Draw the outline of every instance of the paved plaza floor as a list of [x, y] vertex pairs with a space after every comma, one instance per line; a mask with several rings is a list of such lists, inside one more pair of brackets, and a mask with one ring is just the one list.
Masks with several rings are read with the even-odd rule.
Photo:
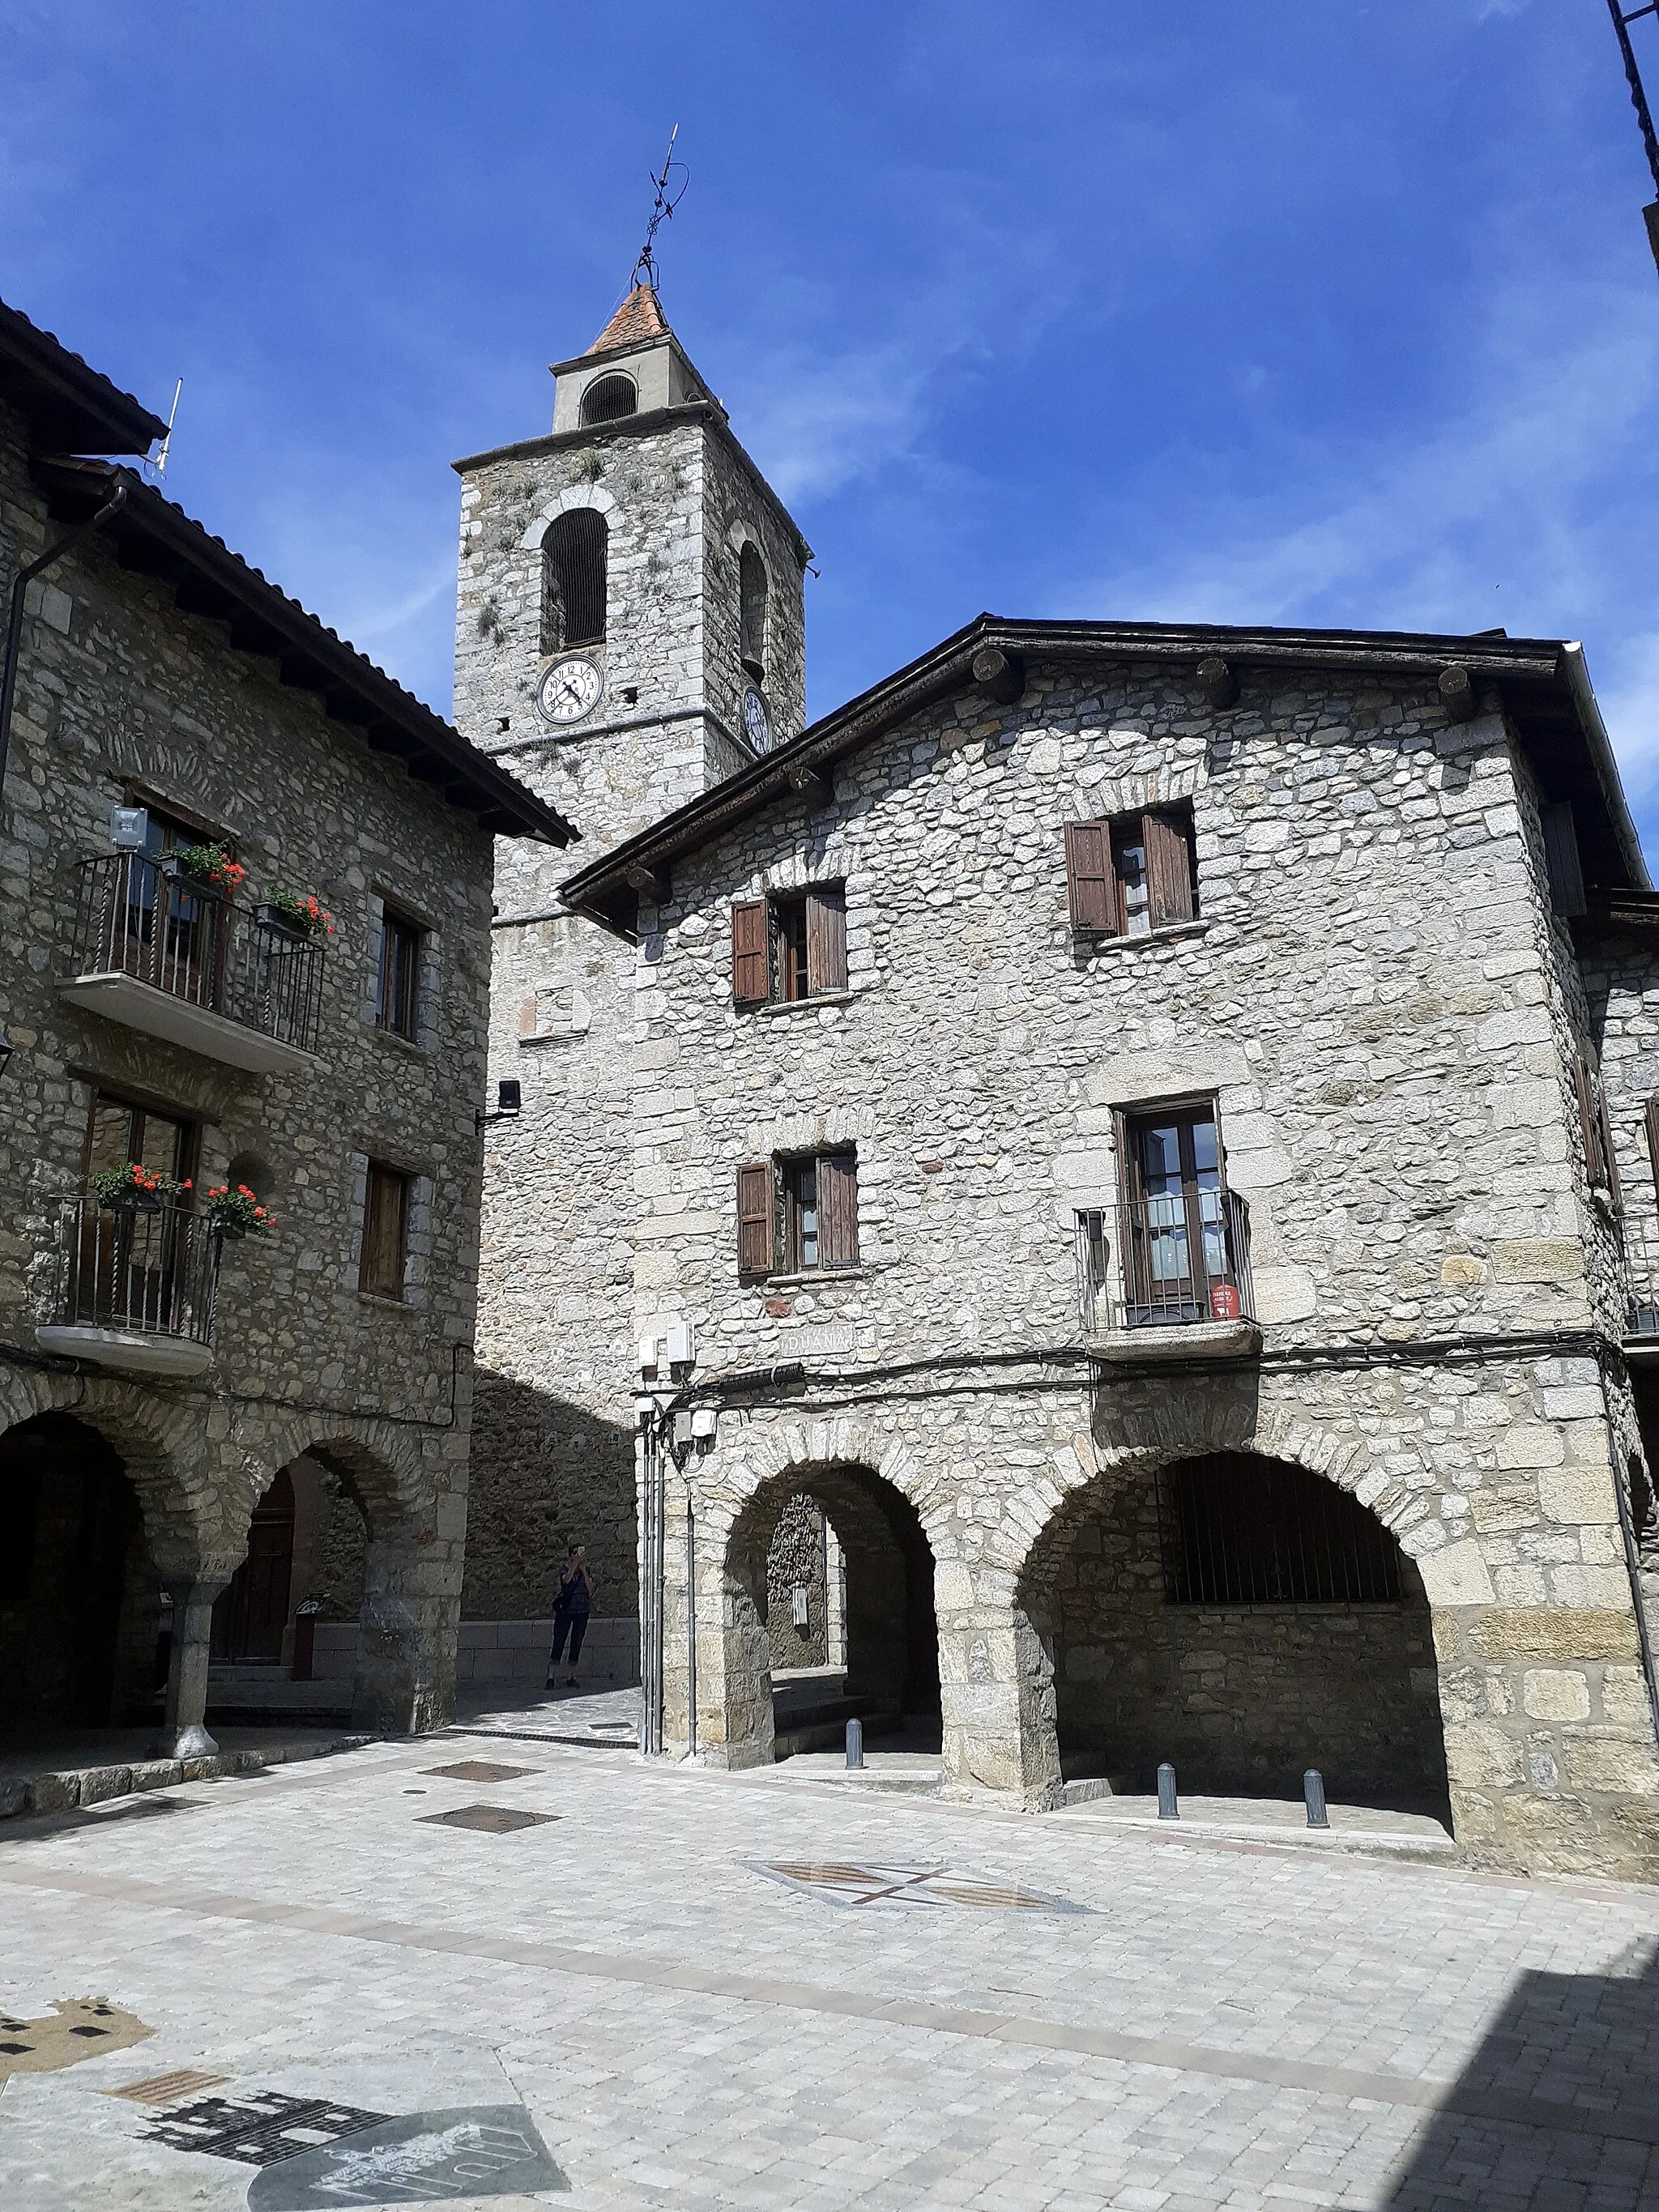
[[1659, 2205], [1659, 1891], [1588, 1882], [1505, 1881], [1442, 1863], [1334, 1854], [1064, 1814], [1036, 1819], [790, 1775], [715, 1775], [534, 1736], [454, 1732], [154, 1794], [0, 1829], [0, 2203], [7, 2212], [128, 2212], [380, 2203], [677, 2207], [1179, 2212], [1273, 2206], [1629, 2212]]

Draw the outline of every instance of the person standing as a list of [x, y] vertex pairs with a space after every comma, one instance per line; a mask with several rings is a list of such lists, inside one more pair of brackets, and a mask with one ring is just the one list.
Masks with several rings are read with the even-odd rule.
[[560, 1569], [560, 1583], [554, 1610], [554, 1632], [546, 1687], [556, 1687], [556, 1673], [569, 1640], [568, 1686], [577, 1686], [576, 1669], [591, 1609], [591, 1587], [584, 1547], [574, 1539], [568, 1543], [566, 1559]]

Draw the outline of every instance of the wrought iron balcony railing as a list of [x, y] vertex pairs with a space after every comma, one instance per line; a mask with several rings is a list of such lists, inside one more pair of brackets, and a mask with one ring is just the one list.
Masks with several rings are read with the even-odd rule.
[[[88, 1331], [105, 1340], [168, 1340], [205, 1351], [211, 1343], [220, 1243], [208, 1220], [163, 1199], [112, 1206], [85, 1195], [64, 1201], [59, 1228], [52, 1319], [39, 1332], [48, 1347], [77, 1351]], [[165, 1345], [156, 1344], [157, 1356], [167, 1358]]]
[[[320, 1023], [324, 948], [265, 908], [250, 915], [180, 872], [173, 861], [121, 850], [82, 863], [70, 991], [118, 1019], [149, 1026], [118, 995], [119, 980], [131, 979], [200, 1014], [228, 1020], [295, 1052], [314, 1052]], [[198, 1047], [212, 1023], [166, 1029], [165, 1032]], [[114, 982], [118, 994], [93, 988]]]
[[1199, 1190], [1121, 1201], [1117, 1214], [1121, 1292], [1117, 1317], [1123, 1329], [1255, 1319], [1250, 1275], [1249, 1208], [1243, 1197], [1231, 1190]]

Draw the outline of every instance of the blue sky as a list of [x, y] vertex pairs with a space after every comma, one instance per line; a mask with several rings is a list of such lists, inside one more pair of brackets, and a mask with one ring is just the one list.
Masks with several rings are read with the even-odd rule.
[[[1652, 850], [1659, 857], [1659, 621], [1652, 562], [1659, 497], [1659, 286], [1639, 216], [1650, 191], [1603, 0], [1139, 0], [687, 5], [390, 0], [0, 0], [0, 293], [161, 410], [185, 381], [169, 492], [434, 704], [448, 704], [456, 458], [547, 427], [550, 362], [587, 345], [627, 284], [666, 128], [678, 120], [691, 185], [661, 245], [664, 303], [683, 340], [819, 553], [808, 601], [811, 710], [824, 711], [980, 611], [1474, 629], [1583, 637]], [[1659, 25], [1635, 27], [1659, 97]]]

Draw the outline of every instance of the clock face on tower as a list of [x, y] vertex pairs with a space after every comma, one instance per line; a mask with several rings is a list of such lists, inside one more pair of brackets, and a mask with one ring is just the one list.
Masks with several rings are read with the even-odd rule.
[[554, 663], [541, 678], [537, 695], [538, 706], [544, 718], [556, 725], [574, 722], [592, 710], [604, 694], [604, 677], [595, 663], [581, 656]]
[[754, 751], [761, 755], [769, 750], [773, 740], [765, 704], [757, 691], [749, 688], [744, 695], [742, 713], [744, 733]]

